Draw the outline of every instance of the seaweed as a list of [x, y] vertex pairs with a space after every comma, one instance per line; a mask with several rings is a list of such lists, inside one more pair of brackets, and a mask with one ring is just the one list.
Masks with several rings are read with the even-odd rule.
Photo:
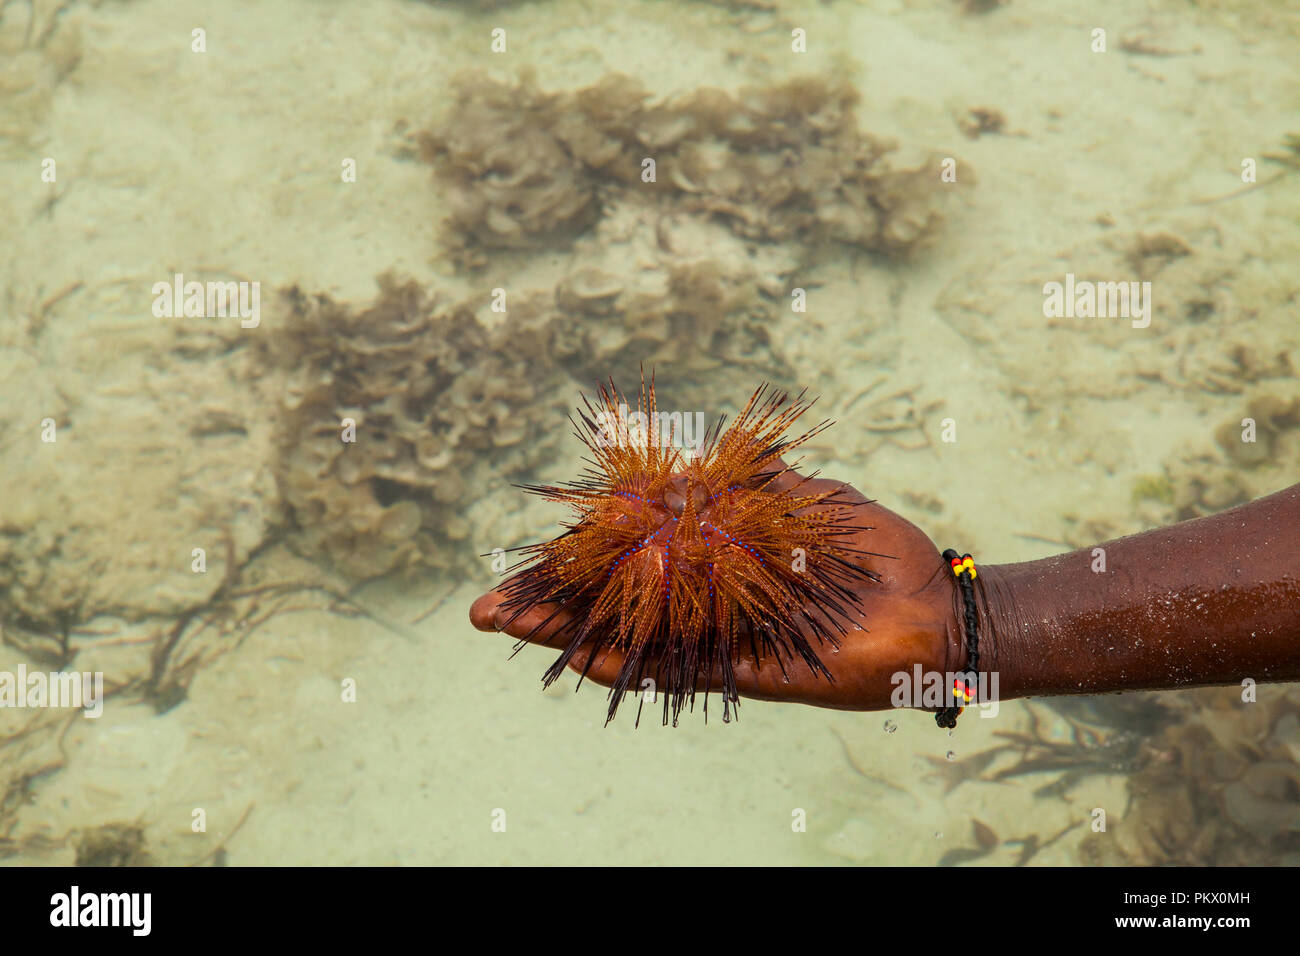
[[82, 57], [81, 17], [68, 13], [77, 0], [52, 0], [25, 2], [0, 0], [0, 99], [6, 104], [0, 119], [0, 146], [11, 140], [23, 154], [40, 138], [44, 120], [52, 105], [55, 90], [76, 68]]
[[[1128, 773], [1140, 763], [1145, 735], [1137, 730], [1099, 727], [1077, 712], [1061, 714], [1070, 730], [1070, 737], [1064, 740], [1045, 735], [1037, 708], [1025, 703], [1031, 724], [1027, 732], [999, 730], [994, 734], [1005, 742], [955, 761], [928, 757], [945, 783], [945, 792], [950, 792], [962, 783], [971, 780], [1000, 783], [1027, 776], [1053, 773], [1055, 778], [1035, 788], [1034, 795], [1041, 797], [1064, 797], [1089, 777]], [[986, 769], [1005, 754], [1016, 754], [1016, 761], [991, 773]]]
[[75, 865], [81, 867], [107, 867], [150, 866], [155, 863], [147, 848], [144, 830], [137, 824], [111, 823], [81, 832], [75, 838]]
[[1244, 703], [1238, 690], [1229, 688], [1185, 692], [1167, 697], [1175, 718], [1144, 742], [1143, 757], [1127, 778], [1131, 805], [1112, 834], [1090, 833], [1081, 846], [1084, 862], [1153, 865], [1295, 865], [1300, 855], [1300, 694], [1278, 688], [1260, 689], [1258, 702]]
[[[937, 197], [942, 189], [937, 160], [913, 169], [892, 169], [883, 160], [895, 147], [859, 129], [856, 116], [859, 95], [848, 81], [808, 77], [732, 92], [706, 88], [656, 104], [636, 80], [615, 74], [577, 92], [545, 93], [526, 73], [514, 84], [477, 76], [460, 76], [454, 83], [447, 118], [417, 137], [420, 153], [450, 187], [447, 248], [457, 263], [480, 268], [492, 249], [549, 249], [568, 244], [621, 202], [649, 203], [665, 214], [683, 212], [718, 219], [744, 238], [775, 242], [844, 242], [893, 257], [904, 257], [925, 243], [938, 226]], [[645, 159], [655, 160], [655, 180], [642, 182]]]
[[[527, 531], [521, 517], [504, 522], [490, 492], [529, 478], [554, 459], [568, 426], [567, 404], [576, 391], [611, 374], [626, 377], [662, 358], [673, 381], [732, 358], [731, 374], [742, 375], [756, 362], [771, 371], [762, 333], [746, 316], [752, 284], [713, 265], [669, 259], [659, 288], [643, 288], [591, 267], [572, 273], [553, 288], [512, 293], [504, 319], [490, 325], [479, 319], [479, 302], [442, 303], [412, 280], [382, 275], [372, 302], [355, 306], [293, 287], [285, 291], [286, 320], [259, 344], [265, 364], [285, 374], [274, 474], [289, 516], [286, 543], [305, 556], [322, 559], [351, 580], [436, 568], [457, 576], [486, 573], [468, 557], [492, 547], [483, 541], [471, 553], [464, 544], [476, 528], [475, 508], [488, 509], [504, 547]], [[346, 421], [355, 423], [355, 441], [343, 440]], [[709, 388], [725, 386], [727, 376], [716, 376]]]
[[[552, 391], [557, 377], [538, 367], [535, 356], [551, 354], [554, 341], [545, 312], [535, 303], [511, 304], [511, 324], [488, 329], [467, 306], [440, 311], [416, 283], [383, 276], [375, 301], [357, 308], [292, 287], [284, 294], [289, 311], [285, 324], [263, 344], [267, 364], [290, 372], [281, 411], [276, 478], [291, 519], [287, 542], [302, 553], [324, 559], [350, 577], [364, 579], [419, 565], [449, 566], [454, 561], [445, 544], [466, 539], [471, 529], [464, 512], [477, 487], [491, 484], [489, 464], [503, 465], [501, 451], [514, 449], [513, 470], [533, 465], [551, 453], [555, 429], [539, 427], [541, 418], [564, 419]], [[342, 440], [347, 420], [355, 423], [356, 441]]]
[[[1164, 465], [1168, 486], [1160, 495], [1144, 495], [1136, 503], [1144, 525], [1165, 524], [1215, 513], [1277, 490], [1291, 480], [1300, 457], [1300, 395], [1291, 384], [1280, 388], [1263, 385], [1250, 389], [1243, 404], [1212, 430], [1213, 440], [1187, 448]], [[1253, 440], [1248, 440], [1244, 419], [1253, 421]]]
[[[1215, 441], [1234, 464], [1248, 468], [1275, 461], [1283, 451], [1283, 442], [1291, 438], [1290, 433], [1300, 429], [1300, 396], [1285, 398], [1278, 393], [1261, 394], [1250, 401], [1245, 410], [1245, 415], [1223, 423], [1215, 432]], [[1255, 423], [1255, 441], [1243, 441], [1241, 421], [1247, 417]]]

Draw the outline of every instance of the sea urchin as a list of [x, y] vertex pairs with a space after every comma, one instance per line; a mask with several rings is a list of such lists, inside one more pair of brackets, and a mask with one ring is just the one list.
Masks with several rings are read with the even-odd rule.
[[504, 608], [512, 619], [543, 603], [556, 607], [539, 629], [558, 617], [566, 622], [547, 643], [564, 642], [564, 650], [544, 676], [549, 686], [584, 645], [592, 645], [587, 670], [601, 652], [617, 651], [622, 661], [610, 695], [609, 720], [627, 690], [663, 695], [663, 721], [676, 723], [684, 704], [693, 704], [696, 693], [713, 687], [721, 688], [724, 722], [738, 701], [734, 664], [746, 652], [760, 666], [769, 661], [783, 671], [796, 658], [821, 677], [832, 678], [813, 643], [838, 646], [838, 635], [859, 620], [858, 584], [877, 577], [860, 564], [865, 553], [853, 545], [857, 504], [838, 498], [838, 489], [816, 493], [780, 459], [829, 426], [828, 421], [791, 440], [784, 433], [813, 403], [764, 386], [756, 390], [736, 420], [723, 432], [721, 419], [704, 436], [696, 454], [684, 455], [675, 428], [660, 432], [653, 380], [642, 388], [635, 420], [651, 428], [610, 428], [628, 408], [612, 382], [600, 388], [596, 404], [586, 398], [573, 427], [594, 456], [578, 481], [561, 486], [524, 486], [528, 492], [571, 505], [577, 519], [556, 539], [520, 549], [525, 558], [502, 588]]

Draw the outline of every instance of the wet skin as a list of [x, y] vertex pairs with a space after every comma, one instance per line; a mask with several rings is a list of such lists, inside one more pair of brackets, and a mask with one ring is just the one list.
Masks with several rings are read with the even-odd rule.
[[[1000, 699], [1238, 683], [1300, 680], [1300, 484], [1226, 512], [1032, 562], [978, 567], [980, 670], [998, 672]], [[809, 493], [841, 488], [840, 498], [862, 502], [860, 523], [871, 528], [856, 534], [852, 546], [889, 557], [863, 557], [862, 564], [881, 578], [858, 586], [862, 601], [861, 630], [845, 629], [838, 650], [823, 646], [818, 652], [834, 679], [829, 681], [796, 662], [786, 672], [744, 656], [735, 665], [740, 696], [850, 710], [889, 709], [893, 675], [915, 668], [942, 673], [964, 669], [966, 663], [952, 575], [935, 545], [919, 528], [840, 482], [815, 478], [800, 489]], [[495, 589], [474, 602], [469, 617], [479, 631], [501, 631], [507, 616], [500, 610], [501, 594]], [[541, 606], [508, 625], [510, 636], [544, 645], [563, 622], [563, 616], [530, 637], [530, 631], [554, 609]], [[599, 650], [586, 676], [607, 687], [620, 670], [621, 653]], [[583, 651], [573, 661], [574, 670], [584, 670], [591, 652]], [[792, 473], [777, 480], [787, 488], [800, 480]], [[1098, 562], [1096, 548], [1104, 550], [1104, 571]]]

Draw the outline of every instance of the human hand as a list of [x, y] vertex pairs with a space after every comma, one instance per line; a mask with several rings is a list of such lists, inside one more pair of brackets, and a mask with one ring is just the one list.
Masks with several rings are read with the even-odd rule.
[[[774, 480], [773, 491], [797, 486], [800, 496], [836, 491], [837, 502], [857, 504], [856, 524], [862, 527], [843, 543], [866, 554], [858, 560], [876, 579], [862, 578], [852, 586], [860, 600], [851, 626], [841, 622], [838, 648], [813, 643], [832, 680], [814, 672], [800, 659], [786, 661], [784, 671], [772, 659], [756, 660], [745, 644], [734, 664], [737, 690], [743, 698], [789, 702], [846, 710], [875, 710], [890, 707], [895, 673], [912, 671], [917, 663], [927, 673], [955, 670], [959, 630], [954, 615], [951, 573], [933, 543], [919, 528], [841, 482], [822, 478], [806, 479], [789, 470]], [[501, 606], [506, 596], [499, 587], [475, 600], [470, 612], [471, 623], [481, 631], [507, 633], [520, 640], [545, 646], [571, 619], [567, 611], [543, 604], [515, 617]], [[616, 648], [586, 645], [569, 661], [572, 668], [600, 684], [611, 687], [623, 663], [624, 653]]]

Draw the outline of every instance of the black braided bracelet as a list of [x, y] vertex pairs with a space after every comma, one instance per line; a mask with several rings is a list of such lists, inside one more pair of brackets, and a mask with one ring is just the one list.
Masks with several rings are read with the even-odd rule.
[[[979, 662], [977, 617], [973, 582], [978, 574], [970, 554], [960, 555], [951, 548], [943, 552], [943, 559], [949, 563], [956, 578], [964, 609], [964, 625], [967, 653], [967, 672], [977, 674]], [[965, 707], [974, 701], [975, 687], [959, 675], [954, 681], [952, 691], [956, 705], [944, 708], [935, 714], [938, 727], [949, 729], [955, 728], [957, 718]]]

